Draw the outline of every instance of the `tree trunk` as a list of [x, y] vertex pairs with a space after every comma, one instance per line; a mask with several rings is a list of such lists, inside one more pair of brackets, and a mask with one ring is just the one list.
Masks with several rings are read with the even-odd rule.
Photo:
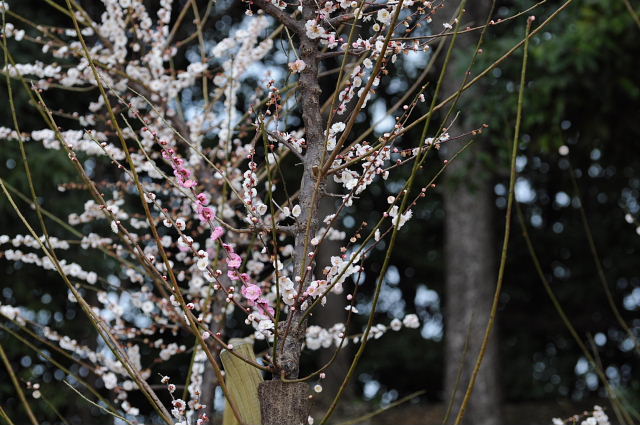
[[[460, 407], [483, 337], [493, 296], [496, 278], [496, 248], [492, 230], [493, 200], [491, 184], [478, 158], [478, 151], [474, 150], [467, 158], [452, 163], [445, 189], [444, 204], [446, 215], [445, 257], [446, 261], [445, 348], [446, 355], [445, 398], [449, 402], [455, 389], [452, 417], [456, 415]], [[465, 423], [477, 425], [500, 424], [498, 371], [497, 364], [497, 338], [494, 330], [484, 358], [465, 417]], [[463, 180], [455, 182], [456, 171], [465, 173]]]
[[[316, 170], [321, 169], [321, 163], [324, 147], [323, 121], [320, 107], [321, 90], [318, 77], [319, 53], [317, 41], [300, 34], [300, 57], [307, 67], [300, 73], [298, 92], [298, 99], [304, 124], [307, 147], [303, 157], [303, 170], [298, 198], [301, 211], [296, 223], [293, 259], [294, 266], [292, 280], [296, 276], [306, 276], [301, 282], [301, 288], [305, 289], [311, 280], [312, 272], [305, 272], [306, 268], [313, 271], [314, 261], [307, 256], [311, 246], [308, 241], [316, 235], [319, 223], [319, 204], [322, 190], [317, 190], [317, 181]], [[289, 383], [277, 380], [282, 376], [289, 379], [297, 378], [299, 373], [301, 349], [306, 329], [306, 321], [302, 321], [302, 313], [299, 309], [295, 311], [289, 311], [289, 317], [279, 323], [276, 330], [278, 334], [275, 363], [277, 370], [273, 380], [262, 383], [259, 390], [263, 424], [294, 425], [307, 423], [310, 408], [309, 387], [307, 383]], [[302, 22], [316, 19], [318, 6], [314, 0], [302, 0]]]
[[[495, 288], [497, 264], [497, 247], [495, 243], [493, 222], [494, 206], [491, 171], [481, 159], [484, 154], [488, 154], [487, 141], [478, 139], [477, 143], [451, 163], [446, 173], [443, 194], [445, 214], [445, 265], [446, 269], [445, 334], [445, 402], [449, 403], [453, 399], [449, 423], [453, 422], [460, 408], [483, 338]], [[497, 362], [497, 337], [494, 329], [464, 419], [464, 424], [485, 425], [500, 424], [500, 393]], [[465, 34], [459, 37], [455, 47], [457, 51], [464, 51], [467, 55], [457, 55], [458, 59], [449, 64], [443, 90], [445, 97], [458, 90], [463, 78], [461, 71], [465, 70], [478, 38]], [[466, 11], [461, 20], [477, 25], [484, 24], [490, 11], [490, 0], [467, 2]], [[457, 135], [472, 128], [478, 128], [481, 123], [473, 121], [473, 117], [464, 117], [464, 107], [462, 102], [461, 117], [447, 131], [452, 135]], [[461, 145], [453, 144], [442, 147], [443, 158], [450, 158]], [[443, 11], [441, 20], [452, 16], [458, 5], [457, 1]], [[465, 95], [467, 100], [479, 95], [477, 91]]]
[[304, 425], [308, 423], [309, 410], [310, 404], [308, 400], [309, 393], [307, 384], [302, 382], [294, 383], [288, 383], [278, 380], [263, 381], [259, 386], [259, 396], [261, 400], [270, 400], [270, 403], [261, 403], [261, 407], [262, 425]]

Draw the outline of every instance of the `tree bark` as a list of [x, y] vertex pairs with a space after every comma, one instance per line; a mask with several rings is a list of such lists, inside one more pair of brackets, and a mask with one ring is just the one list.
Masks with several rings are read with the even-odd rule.
[[261, 403], [261, 407], [262, 425], [303, 425], [308, 423], [308, 419], [310, 408], [308, 385], [304, 383], [288, 383], [278, 380], [270, 380], [260, 384], [258, 388], [259, 396], [261, 400], [270, 400], [270, 403]]

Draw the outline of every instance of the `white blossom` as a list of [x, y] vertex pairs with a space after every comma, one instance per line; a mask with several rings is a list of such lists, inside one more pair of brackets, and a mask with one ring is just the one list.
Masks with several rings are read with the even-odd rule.
[[408, 314], [403, 318], [402, 323], [405, 327], [414, 329], [419, 327], [420, 326], [420, 322], [418, 316], [415, 314]]
[[381, 23], [387, 25], [391, 24], [391, 19], [392, 17], [390, 12], [386, 9], [380, 9], [377, 13], [377, 20]]

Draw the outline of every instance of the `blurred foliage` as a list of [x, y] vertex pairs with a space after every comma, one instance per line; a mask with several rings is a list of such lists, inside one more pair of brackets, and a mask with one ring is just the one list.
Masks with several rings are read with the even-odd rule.
[[[624, 218], [627, 211], [637, 216], [640, 148], [640, 124], [637, 119], [640, 108], [640, 92], [635, 86], [640, 48], [636, 40], [640, 31], [622, 3], [591, 0], [574, 4], [547, 29], [534, 38], [531, 48], [521, 150], [519, 157], [521, 193], [533, 229], [532, 236], [543, 265], [556, 292], [582, 336], [601, 334], [599, 344], [603, 364], [613, 382], [638, 389], [638, 381], [632, 378], [639, 365], [620, 326], [615, 322], [596, 273], [595, 262], [589, 250], [578, 207], [582, 205], [588, 217], [611, 290], [621, 313], [638, 334], [637, 310], [640, 306], [622, 302], [639, 284], [636, 258], [640, 239]], [[502, 351], [505, 359], [504, 384], [510, 397], [520, 399], [553, 395], [580, 398], [603, 393], [588, 372], [576, 373], [576, 360], [581, 355], [559, 320], [536, 276], [524, 244], [517, 231], [513, 241], [501, 321]], [[470, 111], [491, 124], [490, 139], [495, 145], [497, 175], [504, 175], [509, 143], [504, 143], [512, 138], [513, 109], [516, 97], [503, 95], [517, 86], [520, 65], [511, 60], [494, 72], [480, 98], [469, 102]], [[504, 50], [510, 35], [497, 33], [485, 48], [487, 53]], [[504, 209], [507, 181], [503, 178], [496, 181], [497, 206]], [[570, 168], [574, 168], [582, 200], [577, 197], [570, 180]], [[523, 369], [530, 371], [530, 383], [521, 387]], [[556, 153], [563, 144], [569, 147], [569, 155], [564, 157]], [[511, 34], [513, 42], [523, 36], [521, 31]], [[516, 9], [523, 9], [527, 4], [518, 3]]]
[[[624, 392], [633, 400], [640, 392], [638, 357], [607, 304], [580, 218], [579, 203], [570, 181], [569, 167], [574, 167], [582, 200], [616, 305], [637, 336], [640, 329], [639, 306], [631, 294], [640, 287], [640, 272], [637, 261], [640, 237], [624, 217], [629, 210], [637, 218], [640, 181], [640, 94], [637, 69], [640, 64], [639, 29], [621, 1], [590, 0], [575, 3], [531, 41], [521, 146], [518, 158], [519, 183], [518, 189], [538, 255], [558, 297], [583, 339], [595, 336], [602, 362], [611, 382], [626, 388]], [[514, 228], [498, 324], [503, 394], [507, 402], [570, 398], [576, 401], [606, 395], [590, 368], [583, 368], [582, 354], [562, 324], [536, 274], [518, 227]], [[501, 242], [508, 181], [508, 168], [522, 55], [521, 51], [500, 65], [480, 84], [472, 96], [463, 97], [459, 109], [470, 130], [485, 122], [489, 127], [477, 143], [491, 143], [491, 154], [486, 156], [487, 176], [495, 182], [496, 220], [494, 225], [497, 242]], [[416, 289], [422, 285], [443, 295], [444, 277], [442, 250], [443, 207], [437, 195], [421, 203], [422, 215], [404, 228], [393, 261], [401, 275], [401, 289], [409, 312], [415, 309], [426, 323], [438, 323], [440, 309], [421, 306]], [[363, 377], [380, 382], [379, 397], [390, 391], [402, 397], [416, 388], [404, 373], [393, 374], [398, 365], [415, 364], [414, 349], [423, 346], [420, 334], [408, 332], [394, 342], [386, 359], [372, 350], [359, 367]], [[493, 25], [471, 75], [484, 69], [524, 37], [525, 15], [514, 25]], [[446, 399], [440, 383], [445, 360], [441, 340], [435, 338], [419, 363], [426, 369], [419, 375], [429, 398]], [[496, 12], [503, 19], [533, 5], [530, 1], [498, 2]], [[551, 2], [531, 12], [539, 23], [560, 3]], [[458, 66], [464, 71], [470, 52], [458, 52]], [[570, 155], [565, 158], [556, 152], [563, 144], [569, 147]]]

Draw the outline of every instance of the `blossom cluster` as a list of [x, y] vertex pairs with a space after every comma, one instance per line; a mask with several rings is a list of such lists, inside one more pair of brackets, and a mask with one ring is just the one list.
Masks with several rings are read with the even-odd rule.
[[585, 413], [582, 417], [579, 415], [575, 415], [568, 419], [564, 420], [560, 418], [552, 418], [552, 425], [561, 425], [573, 423], [574, 424], [580, 423], [580, 425], [611, 425], [608, 417], [601, 406], [595, 405], [593, 411]]
[[[449, 140], [440, 134], [418, 148], [401, 150], [403, 126], [424, 94], [418, 93], [397, 114], [393, 132], [360, 138], [352, 131], [358, 113], [364, 112], [388, 81], [385, 77], [402, 56], [430, 51], [427, 42], [406, 42], [396, 32], [419, 28], [434, 13], [430, 4], [414, 4], [413, 0], [362, 6], [356, 1], [325, 1], [314, 10], [313, 19], [298, 20], [293, 4], [269, 1], [258, 14], [251, 3], [246, 17], [221, 40], [206, 40], [197, 27], [192, 39], [177, 41], [173, 26], [182, 20], [172, 1], [163, 0], [150, 9], [140, 0], [103, 0], [103, 10], [95, 20], [87, 13], [72, 14], [77, 26], [56, 31], [54, 36], [45, 27], [21, 28], [19, 21], [5, 24], [3, 32], [13, 43], [38, 43], [43, 58], [32, 63], [6, 64], [4, 71], [12, 80], [30, 81], [39, 111], [49, 118], [50, 127], [19, 133], [19, 129], [0, 127], [0, 139], [65, 153], [78, 170], [82, 184], [59, 185], [59, 192], [88, 189], [81, 209], [68, 211], [65, 221], [75, 232], [48, 235], [0, 235], [0, 251], [4, 260], [62, 273], [68, 282], [68, 301], [84, 306], [89, 292], [96, 294], [88, 311], [92, 321], [107, 327], [115, 346], [123, 348], [108, 355], [28, 319], [34, 313], [9, 305], [0, 306], [0, 314], [17, 325], [31, 328], [88, 365], [112, 393], [118, 406], [129, 417], [139, 416], [143, 406], [133, 406], [127, 394], [142, 390], [141, 382], [154, 382], [156, 369], [178, 357], [191, 356], [188, 377], [184, 377], [188, 397], [174, 398], [176, 384], [162, 378], [172, 396], [171, 414], [181, 424], [206, 422], [205, 405], [213, 401], [200, 401], [207, 369], [211, 367], [207, 352], [233, 348], [225, 340], [240, 333], [270, 348], [287, 319], [324, 307], [329, 293], [338, 294], [345, 305], [345, 317], [359, 314], [354, 293], [372, 249], [379, 246], [391, 229], [400, 229], [413, 217], [414, 200], [401, 210], [403, 191], [390, 191], [388, 209], [379, 212], [380, 224], [368, 229], [365, 222], [355, 231], [340, 224], [348, 211], [375, 182], [388, 180], [392, 170], [415, 159], [417, 162], [427, 148]], [[328, 123], [313, 134], [306, 111], [300, 109], [303, 78], [319, 71], [306, 52], [294, 50], [284, 61], [273, 54], [277, 15], [268, 5], [290, 16], [293, 40], [316, 43], [316, 62], [333, 57], [354, 57], [354, 62], [346, 67], [344, 84], [336, 85]], [[389, 322], [355, 330], [349, 322], [340, 322], [326, 329], [312, 322], [304, 332], [304, 347], [338, 349], [382, 337], [388, 330], [415, 329], [421, 325], [412, 312]], [[295, 181], [323, 173], [323, 180], [336, 182], [338, 204], [324, 219], [302, 189], [308, 184]], [[84, 106], [75, 111], [57, 107], [52, 92], [58, 88], [87, 92]], [[62, 257], [81, 252], [83, 257], [105, 259], [81, 265]], [[357, 22], [358, 29], [351, 39], [340, 23]], [[307, 164], [308, 153], [321, 142], [317, 163]], [[279, 365], [266, 354], [258, 359], [270, 371]], [[74, 123], [63, 129], [56, 121], [59, 115]], [[328, 196], [322, 184], [310, 199]], [[196, 336], [196, 344], [188, 348], [185, 335]], [[105, 181], [97, 181], [93, 168], [97, 167]]]

